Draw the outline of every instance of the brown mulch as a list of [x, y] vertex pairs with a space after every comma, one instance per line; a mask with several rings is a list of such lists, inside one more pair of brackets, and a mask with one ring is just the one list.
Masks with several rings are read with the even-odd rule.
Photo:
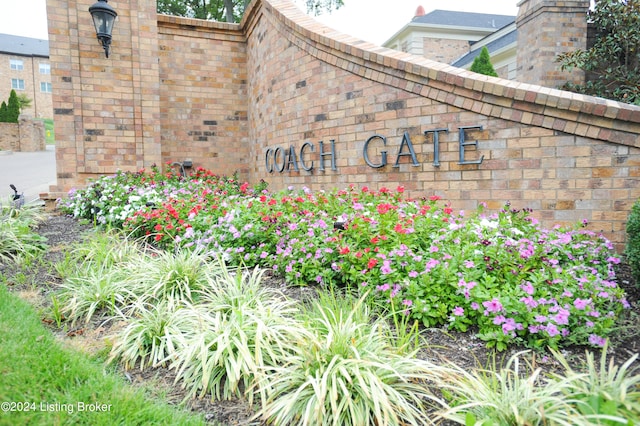
[[[0, 274], [5, 277], [10, 289], [37, 306], [46, 308], [50, 303], [50, 296], [61, 282], [51, 265], [63, 259], [66, 252], [88, 232], [94, 228], [67, 216], [52, 214], [38, 227], [37, 232], [46, 237], [50, 248], [44, 256], [26, 271], [17, 266], [0, 263]], [[237, 425], [261, 424], [257, 422], [249, 422], [252, 412], [244, 400], [213, 401], [209, 398], [185, 399], [185, 392], [175, 380], [175, 373], [165, 368], [154, 368], [141, 371], [137, 369], [126, 371], [118, 369], [123, 378], [135, 385], [145, 386], [171, 404], [182, 405], [188, 409], [201, 414], [212, 424]], [[426, 342], [418, 354], [422, 358], [440, 362], [451, 362], [466, 369], [485, 367], [505, 362], [510, 356], [524, 348], [512, 348], [500, 354], [486, 348], [484, 343], [472, 333], [455, 333], [440, 327], [421, 330]], [[631, 308], [620, 322], [619, 328], [612, 336], [608, 354], [620, 364], [640, 352], [640, 286], [635, 283], [628, 265], [620, 264], [617, 273], [618, 284], [626, 290]], [[98, 319], [87, 325], [82, 324], [71, 329], [67, 327], [59, 329], [46, 314], [47, 309], [41, 309], [43, 320], [64, 345], [75, 347], [90, 354], [104, 353], [110, 334], [121, 325], [102, 321]], [[298, 300], [313, 298], [316, 290], [312, 287], [289, 287], [279, 278], [267, 273], [263, 282], [267, 285], [279, 288], [288, 296]], [[579, 366], [584, 358], [585, 347], [568, 347], [561, 351], [572, 365]], [[550, 357], [546, 357], [542, 354], [534, 354], [536, 365], [549, 370], [559, 370], [559, 364]], [[636, 365], [640, 368], [640, 360], [636, 360]]]

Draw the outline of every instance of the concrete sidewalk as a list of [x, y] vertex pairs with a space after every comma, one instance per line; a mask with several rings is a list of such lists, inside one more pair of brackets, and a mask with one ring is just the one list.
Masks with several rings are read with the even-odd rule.
[[47, 145], [45, 151], [29, 152], [11, 152], [4, 151], [0, 152], [0, 204], [5, 204], [9, 201], [13, 191], [9, 185], [11, 184], [15, 185], [19, 193], [24, 193], [26, 203], [42, 203], [39, 199], [39, 194], [45, 192], [49, 192], [49, 185], [56, 185], [56, 171], [55, 146], [51, 145]]

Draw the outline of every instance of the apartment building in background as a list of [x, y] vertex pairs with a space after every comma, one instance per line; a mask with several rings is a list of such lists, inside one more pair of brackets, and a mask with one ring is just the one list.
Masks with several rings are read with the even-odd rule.
[[35, 118], [53, 118], [51, 68], [49, 57], [49, 41], [5, 34], [0, 34], [0, 102], [8, 100], [11, 90], [14, 89], [18, 95], [26, 95], [31, 101], [31, 106], [22, 112]]

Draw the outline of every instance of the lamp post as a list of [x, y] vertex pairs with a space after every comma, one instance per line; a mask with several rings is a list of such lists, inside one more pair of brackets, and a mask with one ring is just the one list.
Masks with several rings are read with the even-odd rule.
[[92, 17], [94, 24], [98, 40], [100, 41], [105, 51], [106, 57], [109, 58], [109, 52], [112, 36], [112, 32], [117, 13], [113, 7], [107, 4], [107, 0], [99, 0], [90, 7], [89, 6], [89, 11]]

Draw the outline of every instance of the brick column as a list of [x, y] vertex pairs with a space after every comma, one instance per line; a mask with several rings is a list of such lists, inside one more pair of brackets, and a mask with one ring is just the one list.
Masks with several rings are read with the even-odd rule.
[[110, 55], [107, 59], [98, 41], [88, 9], [95, 0], [47, 0], [53, 94], [53, 104], [56, 139], [57, 185], [51, 188], [50, 198], [54, 198], [76, 186], [84, 186], [87, 179], [103, 174], [112, 174], [119, 170], [132, 171], [161, 162], [159, 100], [159, 79], [156, 0], [112, 0], [108, 2], [119, 13], [114, 28]]
[[561, 71], [559, 64], [555, 62], [558, 55], [562, 53], [579, 49], [586, 49], [587, 43], [587, 27], [586, 14], [590, 4], [590, 0], [570, 0], [566, 1], [546, 0], [523, 0], [518, 4], [519, 10], [516, 21], [518, 32], [517, 81], [555, 88], [569, 81], [576, 83], [584, 83], [584, 74], [581, 70]]

